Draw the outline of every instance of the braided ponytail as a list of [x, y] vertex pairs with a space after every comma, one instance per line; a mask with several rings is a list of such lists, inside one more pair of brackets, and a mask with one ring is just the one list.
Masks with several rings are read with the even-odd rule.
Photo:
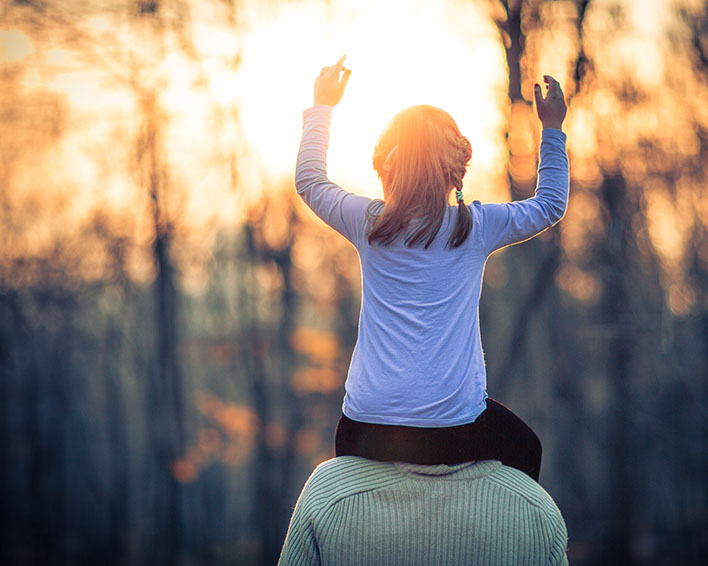
[[473, 219], [469, 207], [465, 204], [463, 195], [461, 190], [457, 189], [456, 191], [457, 205], [458, 210], [456, 216], [455, 225], [451, 234], [448, 240], [448, 246], [452, 248], [459, 247], [465, 240], [471, 231], [473, 223]]
[[466, 137], [460, 136], [458, 143], [458, 150], [460, 157], [460, 161], [465, 164], [465, 167], [454, 172], [453, 186], [455, 187], [455, 194], [458, 208], [456, 216], [455, 225], [447, 243], [449, 247], [454, 248], [459, 247], [465, 240], [471, 231], [473, 223], [473, 219], [469, 207], [465, 204], [462, 189], [462, 180], [466, 171], [466, 165], [471, 157], [472, 151], [471, 146]]

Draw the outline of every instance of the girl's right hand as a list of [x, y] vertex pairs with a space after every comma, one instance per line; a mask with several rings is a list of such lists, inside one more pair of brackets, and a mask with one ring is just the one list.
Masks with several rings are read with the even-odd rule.
[[538, 115], [544, 128], [550, 128], [561, 129], [563, 121], [566, 115], [567, 109], [562, 90], [559, 83], [552, 77], [548, 75], [544, 75], [544, 81], [546, 84], [547, 94], [544, 99], [542, 90], [539, 84], [535, 84], [534, 93]]
[[314, 85], [314, 104], [318, 105], [322, 104], [331, 106], [335, 106], [341, 99], [351, 72], [351, 69], [346, 69], [343, 64], [347, 55], [343, 55], [335, 65], [322, 68], [321, 72]]

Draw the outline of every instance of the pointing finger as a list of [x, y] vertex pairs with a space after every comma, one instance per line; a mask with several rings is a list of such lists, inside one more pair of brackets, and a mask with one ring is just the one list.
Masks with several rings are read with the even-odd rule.
[[339, 68], [343, 68], [343, 63], [346, 58], [346, 54], [341, 57], [340, 58], [336, 64], [335, 67]]

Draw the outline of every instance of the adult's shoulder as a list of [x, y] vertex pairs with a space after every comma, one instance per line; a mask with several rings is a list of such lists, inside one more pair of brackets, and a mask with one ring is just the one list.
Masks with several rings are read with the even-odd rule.
[[342, 456], [325, 461], [318, 465], [311, 475], [307, 483], [309, 488], [317, 491], [332, 499], [339, 499], [362, 492], [383, 487], [400, 481], [401, 477], [394, 464], [384, 462], [380, 462], [353, 456]]
[[501, 489], [506, 491], [511, 497], [515, 497], [523, 500], [529, 505], [548, 515], [560, 516], [560, 511], [552, 497], [539, 483], [535, 481], [526, 474], [517, 469], [505, 465], [501, 465], [491, 474], [486, 478], [492, 483], [496, 485]]

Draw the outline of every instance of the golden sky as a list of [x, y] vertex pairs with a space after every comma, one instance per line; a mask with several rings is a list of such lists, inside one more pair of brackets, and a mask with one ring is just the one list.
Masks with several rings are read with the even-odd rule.
[[[503, 44], [491, 16], [494, 1], [359, 0], [280, 2], [244, 2], [231, 13], [223, 3], [198, 0], [185, 1], [187, 18], [175, 13], [136, 17], [133, 2], [108, 3], [89, 13], [77, 2], [68, 0], [42, 12], [30, 26], [20, 7], [0, 25], [0, 64], [13, 87], [4, 97], [22, 117], [4, 143], [16, 155], [6, 181], [13, 186], [5, 200], [32, 210], [33, 218], [24, 228], [32, 237], [23, 253], [47, 247], [57, 231], [67, 231], [98, 210], [130, 218], [145, 201], [144, 177], [139, 174], [140, 133], [146, 119], [141, 101], [146, 94], [155, 94], [164, 185], [169, 189], [171, 210], [206, 246], [215, 227], [235, 226], [246, 207], [266, 191], [277, 192], [291, 187], [303, 110], [311, 104], [312, 84], [321, 66], [335, 62], [343, 53], [353, 73], [342, 103], [335, 109], [328, 171], [332, 179], [355, 192], [371, 196], [380, 195], [370, 158], [378, 133], [398, 110], [417, 102], [437, 105], [450, 112], [473, 145], [473, 160], [464, 185], [467, 200], [497, 201], [507, 199], [505, 134], [510, 113], [506, 96], [506, 70]], [[566, 125], [573, 175], [591, 188], [600, 169], [643, 136], [663, 139], [669, 151], [696, 152], [696, 138], [685, 128], [685, 120], [706, 112], [705, 105], [674, 109], [675, 82], [686, 81], [685, 62], [674, 60], [669, 33], [676, 25], [674, 0], [619, 2], [625, 14], [620, 34], [611, 15], [617, 0], [593, 0], [586, 18], [585, 33], [597, 73], [591, 90], [574, 96]], [[555, 75], [572, 95], [571, 73], [578, 46], [573, 3], [560, 1], [544, 5], [542, 30], [528, 35], [524, 93], [529, 99], [532, 83], [544, 73]], [[646, 208], [658, 250], [674, 262], [686, 240], [686, 224], [676, 221], [682, 210], [665, 186], [649, 185]], [[643, 103], [623, 109], [612, 89], [627, 77], [650, 93]], [[592, 217], [593, 195], [578, 195], [579, 217]], [[534, 151], [538, 133], [531, 119], [523, 142]], [[41, 130], [54, 120], [61, 132], [55, 139]], [[612, 143], [613, 153], [602, 155], [603, 139]], [[626, 173], [643, 175], [640, 162]], [[686, 0], [681, 5], [699, 7], [700, 0]], [[568, 228], [568, 245], [573, 249], [573, 230]], [[30, 118], [44, 109], [48, 119]]]

